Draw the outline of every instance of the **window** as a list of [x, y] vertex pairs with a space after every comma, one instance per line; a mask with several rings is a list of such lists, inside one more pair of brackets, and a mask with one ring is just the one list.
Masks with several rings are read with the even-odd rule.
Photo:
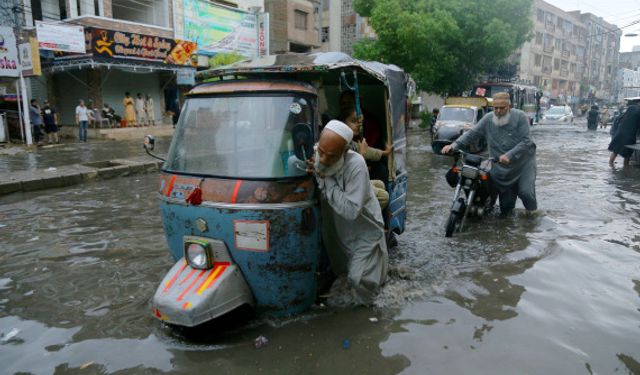
[[40, 1], [32, 1], [31, 4], [32, 16], [34, 20], [38, 20], [42, 21], [43, 19], [43, 15], [41, 3]]
[[560, 68], [560, 60], [558, 59], [554, 59], [554, 70], [559, 70]]
[[537, 21], [543, 23], [545, 20], [544, 11], [541, 9], [537, 9]]
[[300, 10], [294, 10], [294, 25], [296, 29], [307, 30], [307, 19], [308, 13], [305, 12]]
[[166, 27], [168, 26], [168, 12], [169, 8], [167, 0], [112, 0], [112, 10], [113, 18], [123, 20], [145, 24]]
[[538, 54], [535, 54], [534, 61], [534, 65], [538, 67], [541, 66], [542, 60], [542, 56]]
[[324, 43], [329, 42], [329, 27], [322, 27], [321, 32], [321, 42]]
[[535, 44], [540, 45], [542, 44], [542, 40], [543, 36], [542, 33], [538, 32], [536, 32], [535, 40]]

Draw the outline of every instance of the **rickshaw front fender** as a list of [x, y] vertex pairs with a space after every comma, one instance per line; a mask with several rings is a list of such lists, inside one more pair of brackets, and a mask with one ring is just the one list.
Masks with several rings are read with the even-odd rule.
[[187, 264], [186, 260], [182, 258], [169, 271], [157, 289], [152, 301], [154, 316], [165, 322], [176, 325], [190, 327], [196, 326], [211, 320], [245, 304], [255, 306], [254, 298], [242, 274], [237, 266], [226, 262], [216, 263], [211, 269], [205, 270], [194, 269]]

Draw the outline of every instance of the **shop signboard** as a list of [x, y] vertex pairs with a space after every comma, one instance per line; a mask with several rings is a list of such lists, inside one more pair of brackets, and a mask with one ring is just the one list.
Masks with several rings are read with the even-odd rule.
[[261, 13], [258, 17], [258, 44], [259, 42], [258, 50], [259, 56], [269, 55], [269, 39], [268, 35], [269, 29], [269, 13]]
[[11, 27], [0, 26], [0, 77], [19, 77], [19, 72], [18, 54], [15, 36]]
[[195, 70], [193, 69], [182, 69], [177, 71], [177, 75], [176, 79], [178, 85], [184, 85], [191, 86], [195, 85]]
[[29, 38], [29, 43], [23, 43], [19, 45], [19, 52], [21, 68], [24, 76], [26, 77], [31, 76], [37, 76], [41, 75], [41, 71], [40, 58], [38, 48], [38, 41], [34, 38]]
[[97, 57], [155, 62], [173, 65], [180, 65], [195, 66], [197, 62], [192, 58], [196, 48], [196, 43], [183, 40], [170, 39], [140, 34], [93, 28], [90, 30], [92, 43], [92, 53]]
[[206, 0], [183, 0], [184, 10], [184, 28], [183, 35], [185, 39], [198, 43], [198, 54], [214, 55], [220, 53], [236, 53], [246, 57], [256, 57], [260, 52], [260, 40], [268, 41], [268, 17], [259, 18], [258, 14], [248, 12], [216, 5]]
[[85, 49], [84, 28], [81, 26], [72, 25], [50, 24], [39, 21], [36, 21], [36, 29], [39, 48], [45, 50], [79, 53], [85, 53]]
[[196, 66], [197, 60], [195, 53], [197, 46], [194, 42], [183, 40], [165, 38], [136, 33], [132, 33], [91, 27], [85, 27], [86, 53], [78, 55], [64, 54], [56, 56], [55, 60], [64, 60], [89, 57], [107, 61], [112, 60], [120, 60], [155, 63], [184, 66]]

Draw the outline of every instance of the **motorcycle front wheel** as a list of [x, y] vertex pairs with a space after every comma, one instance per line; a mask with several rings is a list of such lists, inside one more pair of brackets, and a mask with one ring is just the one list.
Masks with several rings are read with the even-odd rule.
[[459, 212], [454, 212], [452, 211], [449, 216], [446, 226], [446, 231], [445, 236], [448, 237], [452, 237], [453, 233], [459, 229], [463, 213]]

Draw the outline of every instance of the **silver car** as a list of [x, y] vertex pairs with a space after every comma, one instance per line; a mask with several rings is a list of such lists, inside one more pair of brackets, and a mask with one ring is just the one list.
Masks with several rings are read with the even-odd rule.
[[574, 116], [572, 110], [569, 106], [553, 106], [545, 112], [542, 118], [542, 123], [554, 123], [573, 122]]

